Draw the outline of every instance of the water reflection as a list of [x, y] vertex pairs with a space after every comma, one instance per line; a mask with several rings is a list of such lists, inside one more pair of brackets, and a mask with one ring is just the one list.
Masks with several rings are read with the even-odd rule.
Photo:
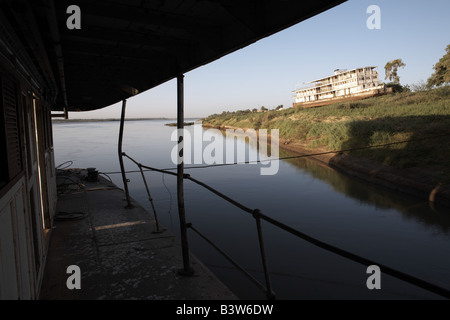
[[[372, 184], [333, 169], [320, 162], [307, 157], [291, 158], [282, 161], [290, 164], [300, 172], [322, 181], [331, 186], [335, 191], [348, 197], [354, 198], [362, 203], [381, 209], [387, 210], [394, 209], [402, 213], [405, 218], [414, 220], [422, 225], [435, 229], [447, 235], [450, 229], [450, 216], [448, 207], [438, 205], [389, 188]], [[237, 141], [242, 144], [247, 144], [249, 150], [256, 151], [261, 154], [260, 146], [257, 139], [248, 139], [245, 135], [237, 136]], [[279, 149], [279, 158], [285, 158], [298, 155], [290, 151], [283, 149]], [[263, 145], [261, 158], [267, 157], [267, 146]], [[226, 137], [225, 131], [217, 131], [217, 133]], [[270, 156], [270, 146], [268, 155]]]
[[[395, 209], [402, 213], [406, 218], [415, 220], [421, 224], [434, 228], [438, 228], [443, 233], [448, 234], [450, 227], [450, 221], [449, 208], [436, 205], [428, 201], [424, 201], [394, 190], [359, 181], [358, 179], [341, 173], [316, 161], [306, 158], [294, 158], [285, 160], [303, 173], [306, 173], [317, 179], [323, 181], [332, 186], [334, 190], [347, 196], [349, 196], [369, 205], [375, 206], [380, 209]], [[291, 152], [284, 150], [280, 150], [280, 157], [288, 157], [296, 155]]]

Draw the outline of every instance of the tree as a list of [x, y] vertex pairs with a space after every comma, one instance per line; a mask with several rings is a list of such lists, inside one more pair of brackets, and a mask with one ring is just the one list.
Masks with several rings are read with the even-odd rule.
[[394, 82], [394, 84], [398, 84], [400, 83], [398, 73], [397, 74], [399, 66], [403, 68], [407, 65], [403, 63], [401, 59], [397, 59], [393, 60], [390, 60], [392, 61], [386, 63], [385, 68], [385, 72], [386, 76], [385, 79], [388, 79]]
[[428, 89], [427, 83], [426, 83], [422, 80], [421, 80], [417, 83], [413, 84], [410, 86], [412, 91], [414, 92], [418, 92], [425, 91]]
[[265, 106], [261, 106], [260, 110], [263, 111], [267, 111], [268, 110]]
[[432, 67], [435, 71], [427, 81], [427, 87], [430, 88], [434, 86], [439, 86], [446, 83], [450, 83], [450, 43], [446, 48], [446, 54]]

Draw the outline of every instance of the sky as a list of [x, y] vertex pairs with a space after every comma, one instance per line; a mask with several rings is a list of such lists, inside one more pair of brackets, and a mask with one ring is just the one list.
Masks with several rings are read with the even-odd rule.
[[[265, 107], [272, 109], [279, 105], [291, 108], [293, 100], [291, 93], [303, 83], [331, 75], [335, 69], [352, 69], [367, 66], [377, 66], [380, 80], [386, 83], [384, 67], [387, 62], [399, 58], [407, 65], [399, 70], [400, 84], [411, 85], [426, 81], [434, 71], [433, 66], [445, 53], [445, 49], [450, 43], [450, 0], [430, 0], [426, 1], [410, 0], [350, 0], [338, 6], [208, 64], [185, 74], [184, 83], [185, 105], [185, 118], [200, 118], [216, 113]], [[127, 100], [127, 118], [176, 118], [176, 80], [174, 79]], [[95, 111], [85, 112], [69, 112], [69, 119], [87, 119], [120, 118], [121, 102]], [[380, 8], [380, 29], [369, 29], [366, 24], [374, 12], [367, 13], [367, 8], [373, 4]]]

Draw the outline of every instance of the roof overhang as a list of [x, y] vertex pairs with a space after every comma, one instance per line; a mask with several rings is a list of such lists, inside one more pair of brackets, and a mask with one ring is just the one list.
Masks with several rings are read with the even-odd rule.
[[[176, 0], [171, 1], [157, 0], [31, 0], [1, 0], [0, 13], [5, 17], [44, 80], [54, 110], [84, 111], [103, 108], [159, 85], [179, 75], [187, 72], [300, 22], [341, 3], [346, 0], [301, 1], [295, 0]], [[77, 5], [81, 11], [81, 29], [69, 29], [66, 24], [72, 13], [66, 13], [69, 5]]]

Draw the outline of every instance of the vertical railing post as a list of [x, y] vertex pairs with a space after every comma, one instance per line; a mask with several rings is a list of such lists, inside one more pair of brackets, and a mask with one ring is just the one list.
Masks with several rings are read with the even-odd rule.
[[124, 125], [125, 117], [126, 101], [125, 98], [122, 102], [122, 107], [120, 125], [119, 135], [118, 148], [119, 161], [120, 163], [122, 178], [123, 181], [126, 198], [127, 204], [124, 208], [133, 208], [133, 206], [131, 203], [128, 188], [128, 182], [125, 171], [123, 160], [122, 144], [123, 136]]
[[260, 249], [261, 256], [264, 272], [266, 284], [266, 292], [267, 298], [271, 300], [275, 299], [275, 295], [273, 291], [272, 290], [270, 278], [267, 261], [265, 250], [264, 241], [262, 231], [260, 212], [259, 208], [253, 211], [253, 215], [256, 221], [257, 230]]
[[153, 233], [161, 233], [165, 230], [160, 230], [158, 218], [157, 214], [153, 201], [153, 199], [150, 193], [146, 178], [145, 177], [143, 169], [141, 164], [138, 164], [144, 184], [148, 197], [149, 201], [150, 201], [152, 209], [154, 214], [156, 229]]
[[184, 189], [183, 185], [184, 177], [184, 115], [184, 75], [177, 75], [177, 120], [178, 142], [178, 150], [179, 154], [177, 168], [177, 196], [179, 216], [182, 252], [183, 264], [183, 269], [179, 273], [185, 276], [189, 276], [193, 274], [193, 271], [190, 266], [188, 241], [187, 236], [187, 231], [184, 201]]

